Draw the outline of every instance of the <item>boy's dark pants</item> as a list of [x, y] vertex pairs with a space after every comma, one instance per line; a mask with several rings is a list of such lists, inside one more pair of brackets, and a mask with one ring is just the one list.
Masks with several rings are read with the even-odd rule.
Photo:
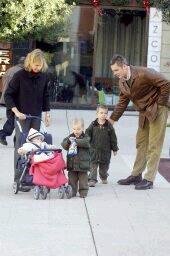
[[81, 172], [73, 171], [69, 171], [68, 174], [69, 181], [69, 185], [71, 185], [73, 192], [73, 196], [76, 196], [78, 189], [78, 182], [79, 184], [79, 192], [80, 196], [87, 196], [88, 190], [89, 189], [88, 184], [88, 176], [87, 172]]
[[91, 168], [89, 176], [89, 181], [93, 181], [97, 182], [97, 170], [99, 167], [99, 175], [101, 180], [107, 180], [107, 177], [110, 175], [108, 174], [109, 164], [107, 163], [103, 163], [97, 162], [99, 163], [94, 162], [96, 163], [91, 163]]

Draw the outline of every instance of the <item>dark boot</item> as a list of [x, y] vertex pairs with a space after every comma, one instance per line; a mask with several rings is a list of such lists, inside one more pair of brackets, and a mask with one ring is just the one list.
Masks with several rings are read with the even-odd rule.
[[153, 182], [149, 181], [145, 179], [144, 179], [139, 183], [135, 186], [136, 191], [137, 190], [141, 190], [152, 189], [153, 187]]
[[0, 139], [0, 143], [3, 145], [7, 146], [7, 142], [5, 137], [1, 136]]
[[131, 175], [126, 178], [127, 179], [122, 179], [118, 181], [118, 184], [121, 185], [127, 185], [134, 184], [135, 185], [142, 181], [142, 174], [137, 175], [139, 176], [133, 176]]

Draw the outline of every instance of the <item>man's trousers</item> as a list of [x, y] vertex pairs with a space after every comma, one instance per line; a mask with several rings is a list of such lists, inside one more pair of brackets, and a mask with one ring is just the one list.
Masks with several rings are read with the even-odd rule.
[[167, 107], [158, 105], [158, 111], [156, 119], [152, 122], [146, 121], [143, 129], [139, 127], [137, 132], [136, 139], [136, 145], [137, 153], [132, 173], [133, 176], [136, 176], [140, 174], [147, 168], [147, 170], [143, 178], [149, 181], [153, 181], [155, 178], [158, 168], [158, 166], [162, 149], [165, 135], [167, 121], [168, 113], [168, 109]]

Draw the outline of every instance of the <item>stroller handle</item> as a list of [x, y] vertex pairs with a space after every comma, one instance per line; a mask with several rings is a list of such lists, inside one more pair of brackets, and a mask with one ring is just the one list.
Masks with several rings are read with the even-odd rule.
[[42, 121], [41, 117], [32, 115], [25, 115], [26, 117], [26, 119], [37, 119]]
[[[41, 117], [32, 115], [26, 115], [25, 113], [26, 119], [37, 119], [42, 121]], [[18, 122], [20, 120], [17, 116], [16, 119]]]
[[[25, 113], [26, 119], [36, 119], [40, 120], [41, 123], [44, 131], [46, 132], [45, 126], [41, 117], [32, 115], [26, 115]], [[16, 122], [18, 127], [20, 131], [21, 132], [22, 132], [22, 128], [20, 122], [19, 123], [20, 120], [17, 116], [16, 118]]]
[[[26, 119], [37, 119], [41, 121], [42, 121], [42, 118], [38, 116], [35, 116], [23, 114], [26, 116]], [[17, 117], [14, 118], [18, 121], [21, 120]]]

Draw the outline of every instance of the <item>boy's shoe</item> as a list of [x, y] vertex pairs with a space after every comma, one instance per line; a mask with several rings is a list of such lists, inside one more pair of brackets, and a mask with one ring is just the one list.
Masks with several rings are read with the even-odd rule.
[[96, 182], [94, 181], [89, 181], [88, 185], [90, 186], [88, 187], [95, 187]]
[[104, 184], [108, 184], [108, 182], [106, 178], [105, 180], [101, 180], [101, 183]]

